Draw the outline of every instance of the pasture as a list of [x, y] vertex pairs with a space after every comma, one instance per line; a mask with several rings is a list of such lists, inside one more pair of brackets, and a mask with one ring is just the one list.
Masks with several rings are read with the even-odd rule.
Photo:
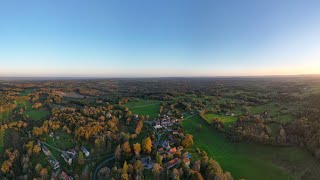
[[131, 101], [125, 104], [125, 106], [129, 108], [129, 109], [132, 113], [140, 115], [144, 115], [144, 116], [148, 115], [151, 117], [149, 118], [154, 118], [158, 117], [159, 112], [160, 108], [160, 103], [162, 102], [155, 100], [146, 100], [138, 99], [140, 100]]
[[[306, 151], [295, 147], [277, 147], [243, 143], [233, 143], [228, 140], [228, 138], [207, 126], [207, 122], [198, 116], [194, 116], [194, 117], [187, 119], [183, 122], [183, 126], [186, 132], [194, 136], [195, 147], [199, 148], [207, 152], [209, 156], [217, 160], [225, 171], [230, 171], [235, 179], [244, 178], [248, 180], [263, 179], [267, 180], [272, 179], [272, 180], [293, 179], [302, 179], [307, 174], [311, 175], [308, 177], [320, 177], [320, 163]], [[200, 132], [198, 132], [196, 127], [200, 124], [203, 126]], [[193, 156], [197, 156], [194, 152]]]
[[225, 127], [227, 127], [232, 124], [237, 120], [237, 117], [230, 116], [226, 116], [212, 113], [207, 113], [205, 116], [206, 121], [210, 124], [211, 124], [212, 120], [212, 119], [217, 118], [224, 122]]

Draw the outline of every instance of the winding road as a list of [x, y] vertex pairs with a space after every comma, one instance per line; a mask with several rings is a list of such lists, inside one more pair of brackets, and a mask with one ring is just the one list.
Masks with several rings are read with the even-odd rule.
[[94, 176], [93, 179], [96, 180], [97, 180], [97, 176], [100, 169], [105, 166], [105, 164], [112, 160], [116, 159], [115, 158], [114, 154], [110, 154], [109, 156], [111, 156], [99, 164], [96, 168], [94, 172]]

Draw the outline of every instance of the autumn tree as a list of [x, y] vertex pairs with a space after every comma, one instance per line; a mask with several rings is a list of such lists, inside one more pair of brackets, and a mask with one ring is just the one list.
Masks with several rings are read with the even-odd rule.
[[115, 150], [115, 154], [114, 152], [116, 160], [120, 160], [121, 158], [121, 156], [122, 152], [121, 154], [121, 149], [120, 145], [118, 145]]
[[152, 142], [152, 141], [150, 137], [148, 137], [144, 139], [142, 143], [142, 149], [144, 152], [149, 154], [150, 152], [151, 154], [152, 149], [152, 145], [153, 147]]
[[189, 147], [193, 145], [194, 144], [193, 137], [192, 135], [188, 134], [186, 134], [185, 138], [182, 142], [182, 144], [183, 146], [188, 148]]
[[152, 179], [157, 180], [159, 180], [162, 169], [161, 165], [157, 163], [155, 164], [154, 165], [152, 171], [153, 172], [153, 176], [154, 178]]
[[134, 163], [134, 167], [135, 171], [138, 176], [141, 176], [143, 170], [143, 166], [141, 161], [139, 160], [138, 160]]
[[129, 142], [127, 142], [129, 141], [125, 142], [122, 146], [123, 151], [126, 156], [130, 156], [131, 154], [131, 148]]
[[141, 151], [141, 147], [140, 143], [137, 143], [133, 145], [134, 153], [135, 151], [136, 156], [139, 156]]

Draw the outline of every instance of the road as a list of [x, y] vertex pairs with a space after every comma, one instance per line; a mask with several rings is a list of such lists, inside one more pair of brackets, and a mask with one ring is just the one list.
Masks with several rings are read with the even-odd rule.
[[100, 169], [105, 166], [105, 164], [112, 160], [116, 159], [115, 158], [114, 154], [111, 154], [110, 157], [105, 160], [97, 166], [94, 172], [94, 175], [93, 180], [97, 180], [97, 176]]

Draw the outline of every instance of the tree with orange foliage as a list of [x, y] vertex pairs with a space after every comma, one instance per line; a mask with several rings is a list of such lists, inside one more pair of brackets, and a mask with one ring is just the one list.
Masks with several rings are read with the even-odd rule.
[[152, 149], [152, 145], [153, 147], [152, 142], [152, 141], [150, 137], [145, 138], [142, 142], [142, 148], [143, 152], [148, 153], [148, 154], [151, 153]]
[[130, 156], [131, 154], [131, 148], [129, 142], [127, 142], [129, 141], [125, 142], [122, 146], [123, 151], [126, 156]]

